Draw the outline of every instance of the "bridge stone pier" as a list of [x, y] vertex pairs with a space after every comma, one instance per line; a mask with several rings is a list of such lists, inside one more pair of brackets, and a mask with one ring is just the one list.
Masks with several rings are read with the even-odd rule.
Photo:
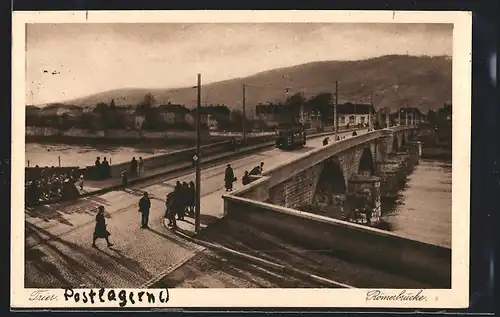
[[286, 162], [266, 171], [261, 178], [253, 182], [250, 190], [245, 193], [245, 197], [285, 207], [321, 214], [368, 225], [376, 225], [381, 219], [381, 197], [395, 198], [401, 181], [418, 164], [419, 152], [419, 143], [413, 142], [411, 138], [416, 127], [399, 126], [387, 129], [378, 130], [335, 142], [309, 152], [290, 162]]

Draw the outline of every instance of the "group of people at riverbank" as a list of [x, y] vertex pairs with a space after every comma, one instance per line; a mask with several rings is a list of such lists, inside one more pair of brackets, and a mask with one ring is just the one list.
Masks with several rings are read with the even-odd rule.
[[106, 157], [104, 157], [102, 162], [100, 161], [100, 157], [97, 157], [95, 163], [94, 162], [95, 172], [95, 179], [98, 180], [102, 180], [107, 179], [111, 177], [111, 167], [109, 162]]
[[40, 170], [40, 178], [28, 180], [25, 184], [25, 204], [29, 207], [37, 205], [44, 202], [56, 200], [68, 200], [75, 199], [80, 196], [77, 186], [83, 187], [83, 175], [80, 175], [79, 171], [74, 170], [68, 173], [60, 174], [53, 173], [48, 175], [48, 168]]
[[144, 162], [142, 156], [141, 158], [140, 156], [138, 161], [135, 157], [133, 157], [130, 163], [129, 170], [125, 169], [121, 170], [121, 175], [122, 185], [127, 185], [130, 177], [138, 177], [145, 176], [144, 173]]

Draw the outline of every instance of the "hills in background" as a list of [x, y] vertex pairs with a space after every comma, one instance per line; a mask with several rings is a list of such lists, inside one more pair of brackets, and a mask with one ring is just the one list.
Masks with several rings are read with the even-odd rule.
[[[278, 102], [298, 92], [302, 92], [307, 99], [321, 92], [335, 92], [335, 81], [339, 80], [339, 103], [348, 102], [370, 103], [370, 91], [373, 91], [373, 102], [376, 109], [388, 107], [392, 110], [404, 105], [415, 106], [425, 113], [430, 109], [436, 109], [442, 107], [444, 103], [451, 102], [452, 90], [452, 61], [450, 56], [431, 57], [427, 56], [389, 55], [380, 57], [357, 61], [328, 61], [314, 62], [266, 71], [251, 76], [202, 85], [202, 105], [224, 104], [231, 109], [242, 109], [242, 85], [246, 84], [246, 103], [249, 114], [258, 103]], [[143, 101], [146, 93], [152, 93], [159, 105], [169, 102], [183, 104], [190, 108], [195, 107], [197, 98], [196, 89], [192, 87], [171, 89], [149, 89], [145, 88], [112, 90], [60, 103], [65, 105], [94, 106], [99, 103], [110, 103], [113, 98], [116, 105], [136, 105]], [[195, 77], [192, 83], [196, 83]]]

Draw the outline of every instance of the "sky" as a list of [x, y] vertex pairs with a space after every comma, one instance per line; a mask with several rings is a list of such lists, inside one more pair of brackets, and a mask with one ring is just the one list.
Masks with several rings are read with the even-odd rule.
[[109, 90], [123, 88], [174, 88], [196, 85], [197, 74], [201, 72], [204, 83], [208, 83], [251, 75], [266, 70], [324, 60], [357, 60], [392, 54], [423, 55], [452, 55], [452, 24], [357, 24], [315, 23], [208, 24], [125, 24], [107, 23], [69, 24], [28, 24], [26, 34], [26, 103], [37, 105], [63, 101]]

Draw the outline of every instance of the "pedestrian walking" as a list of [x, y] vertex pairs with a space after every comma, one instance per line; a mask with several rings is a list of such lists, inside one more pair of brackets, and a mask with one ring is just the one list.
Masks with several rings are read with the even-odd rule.
[[137, 172], [138, 176], [139, 177], [143, 176], [144, 172], [144, 162], [142, 158], [143, 157], [139, 157], [138, 165], [137, 163], [138, 168]]
[[92, 247], [96, 248], [97, 247], [95, 243], [97, 239], [102, 238], [106, 240], [108, 248], [114, 245], [109, 241], [109, 236], [111, 235], [107, 229], [104, 214], [104, 206], [99, 206], [98, 208], [98, 212], [96, 216], [96, 222], [95, 229], [93, 234], [93, 238]]
[[225, 175], [224, 179], [226, 191], [232, 191], [233, 189], [233, 182], [237, 180], [237, 179], [234, 175], [233, 169], [232, 168], [230, 164], [229, 165], [228, 163], [225, 171]]
[[130, 175], [132, 176], [137, 175], [138, 162], [137, 161], [135, 158], [136, 157], [133, 157], [130, 164]]
[[357, 136], [356, 130], [354, 130], [352, 134], [352, 136]]
[[147, 192], [144, 192], [143, 197], [140, 199], [139, 204], [139, 211], [141, 214], [141, 228], [148, 228], [149, 215], [151, 204], [149, 197]]
[[122, 186], [123, 185], [127, 185], [128, 183], [128, 178], [126, 169], [123, 169], [121, 173]]
[[165, 211], [165, 216], [169, 221], [168, 225], [167, 226], [175, 228], [177, 228], [175, 216], [176, 216], [174, 202], [174, 192], [169, 192], [171, 193], [168, 193], [166, 198], [165, 205], [166, 210]]
[[190, 212], [190, 191], [188, 183], [184, 181], [182, 184], [183, 205], [184, 207], [184, 215], [189, 214]]
[[195, 213], [196, 194], [196, 190], [195, 185], [193, 181], [190, 181], [189, 186], [189, 201], [190, 213], [193, 217]]
[[184, 192], [183, 187], [180, 181], [177, 181], [176, 184], [174, 191], [174, 211], [177, 216], [177, 220], [184, 220], [186, 201]]
[[182, 187], [180, 182], [178, 181], [173, 192], [172, 198], [172, 202], [171, 206], [172, 210], [172, 217], [178, 217], [175, 219], [180, 220], [184, 220], [183, 213], [184, 208], [182, 198], [181, 187]]
[[245, 170], [244, 175], [242, 178], [242, 182], [243, 186], [244, 186], [250, 183], [251, 182], [250, 179], [249, 173], [250, 172], [246, 171]]
[[324, 138], [323, 142], [323, 146], [329, 145], [328, 144], [330, 140], [329, 137], [325, 137], [327, 138]]

